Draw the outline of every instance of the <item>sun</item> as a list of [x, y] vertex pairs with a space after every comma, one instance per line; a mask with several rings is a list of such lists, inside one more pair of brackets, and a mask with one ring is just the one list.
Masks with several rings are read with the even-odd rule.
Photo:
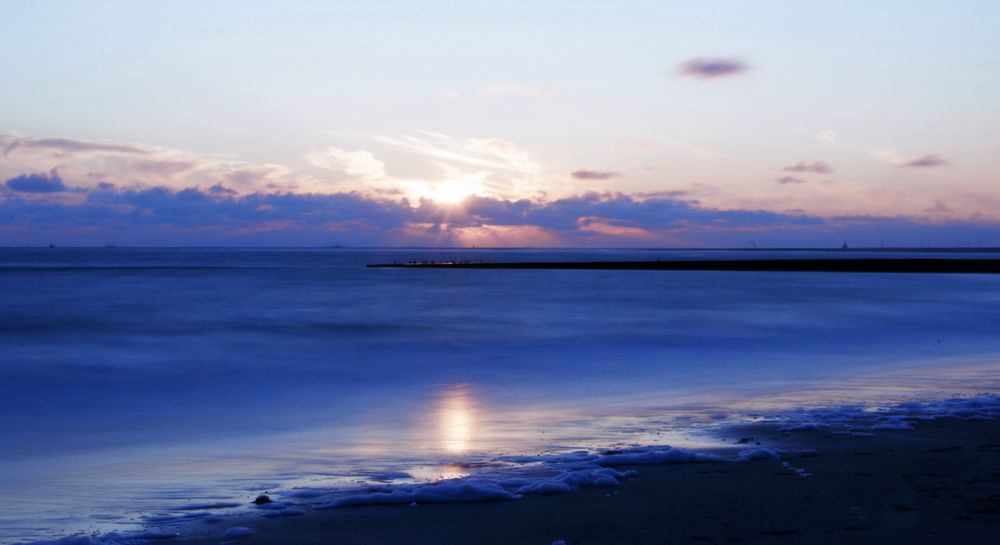
[[474, 195], [482, 190], [479, 180], [474, 178], [465, 178], [463, 179], [451, 179], [432, 184], [427, 184], [423, 191], [421, 192], [421, 196], [433, 200], [438, 203], [451, 204], [456, 204], [460, 202], [470, 195]]

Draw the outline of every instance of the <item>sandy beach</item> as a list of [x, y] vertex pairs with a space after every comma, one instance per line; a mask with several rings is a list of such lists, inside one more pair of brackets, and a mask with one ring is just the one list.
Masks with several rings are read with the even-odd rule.
[[773, 423], [730, 428], [731, 456], [744, 449], [765, 448], [805, 454], [740, 462], [696, 463], [635, 466], [639, 474], [612, 488], [583, 488], [571, 494], [526, 497], [511, 502], [370, 506], [308, 511], [300, 516], [265, 518], [257, 514], [213, 523], [200, 522], [178, 528], [188, 544], [219, 543], [227, 528], [250, 527], [253, 533], [238, 539], [249, 543], [324, 543], [549, 544], [563, 539], [567, 544], [763, 543], [939, 543], [945, 540], [976, 542], [993, 539], [1000, 525], [1000, 422], [993, 420], [961, 420], [949, 418], [919, 423], [916, 429], [880, 431], [874, 435], [833, 433], [827, 430], [781, 431]]

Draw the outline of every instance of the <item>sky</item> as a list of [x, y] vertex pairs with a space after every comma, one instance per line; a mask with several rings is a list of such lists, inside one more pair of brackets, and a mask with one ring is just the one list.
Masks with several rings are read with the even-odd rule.
[[7, 1], [0, 28], [0, 167], [0, 245], [230, 245], [691, 247], [696, 246], [1000, 246], [1000, 3], [986, 0], [619, 2], [268, 1]]

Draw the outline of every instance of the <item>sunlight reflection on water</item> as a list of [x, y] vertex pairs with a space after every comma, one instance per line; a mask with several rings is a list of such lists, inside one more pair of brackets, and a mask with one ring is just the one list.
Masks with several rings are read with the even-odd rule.
[[440, 427], [441, 442], [444, 449], [450, 452], [462, 453], [468, 450], [475, 426], [475, 417], [471, 395], [468, 387], [464, 385], [453, 385], [448, 387], [441, 393], [440, 398], [438, 412]]

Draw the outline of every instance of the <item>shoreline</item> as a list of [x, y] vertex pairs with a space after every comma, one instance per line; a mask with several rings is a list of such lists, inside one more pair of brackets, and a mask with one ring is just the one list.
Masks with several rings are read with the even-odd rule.
[[[652, 419], [647, 440], [594, 442], [588, 444], [554, 443], [539, 450], [507, 450], [492, 454], [472, 450], [468, 455], [439, 461], [437, 480], [403, 467], [401, 473], [383, 467], [374, 473], [357, 473], [376, 478], [346, 486], [330, 483], [319, 473], [319, 483], [262, 484], [200, 497], [151, 509], [120, 501], [115, 511], [93, 511], [88, 515], [99, 524], [66, 526], [63, 530], [36, 528], [33, 534], [0, 540], [7, 545], [124, 545], [153, 540], [163, 543], [196, 539], [219, 539], [227, 528], [269, 526], [277, 520], [304, 521], [325, 512], [356, 512], [395, 513], [394, 509], [408, 506], [410, 500], [394, 505], [364, 505], [367, 501], [350, 500], [351, 507], [334, 504], [338, 498], [429, 487], [441, 482], [484, 481], [499, 486], [523, 502], [557, 494], [557, 498], [602, 491], [615, 495], [615, 489], [666, 467], [693, 465], [692, 454], [715, 454], [725, 459], [723, 463], [735, 463], [741, 451], [759, 448], [810, 449], [808, 431], [824, 430], [838, 438], [852, 434], [858, 437], [908, 429], [927, 420], [945, 417], [991, 419], [1000, 417], [1000, 407], [993, 362], [965, 366], [963, 378], [919, 374], [922, 365], [907, 371], [913, 382], [905, 395], [897, 388], [872, 387], [872, 379], [881, 384], [886, 377], [868, 375], [825, 388], [811, 388], [807, 397], [779, 388], [765, 395], [752, 395], [739, 404], [718, 407], [715, 413], [703, 415], [713, 419], [728, 414], [729, 418], [692, 424], [705, 439], [659, 437], [673, 429], [666, 421], [658, 422], [668, 427], [656, 428], [657, 418]], [[489, 500], [512, 500], [510, 496], [501, 498], [478, 497], [418, 499], [418, 508], [489, 504]], [[558, 490], [560, 471], [590, 468], [618, 472], [573, 477], [568, 490]], [[631, 456], [635, 465], [624, 459], [601, 464], [598, 458], [615, 452]], [[251, 501], [259, 494], [267, 494], [276, 501], [269, 506], [254, 506]], [[769, 430], [786, 439], [776, 442], [763, 442], [759, 430]], [[608, 476], [615, 480], [609, 484], [592, 482]], [[537, 490], [520, 492], [521, 486], [534, 485]], [[738, 439], [754, 436], [754, 441], [739, 443]], [[295, 450], [279, 441], [277, 448]], [[784, 471], [806, 470], [794, 465]], [[258, 483], [281, 483], [264, 479]], [[445, 496], [453, 494], [453, 490], [443, 490]]]
[[[568, 544], [611, 543], [827, 543], [938, 543], [942, 539], [991, 539], [1000, 527], [1000, 421], [948, 417], [921, 422], [912, 429], [883, 430], [875, 434], [840, 434], [827, 429], [780, 430], [785, 425], [772, 422], [733, 427], [728, 432], [735, 448], [761, 452], [741, 461], [620, 466], [615, 469], [639, 471], [637, 476], [622, 478], [618, 487], [584, 487], [571, 494], [525, 496], [517, 501], [366, 506], [308, 511], [296, 516], [263, 517], [259, 514], [232, 517], [216, 523], [197, 522], [177, 527], [186, 544], [216, 544], [230, 528], [250, 528], [246, 543], [473, 543], [488, 544], [531, 543], [549, 544], [562, 539]], [[763, 453], [764, 449], [789, 453], [777, 459]]]
[[197, 544], [228, 542], [267, 543], [536, 543], [549, 544], [563, 539], [568, 543], [771, 543], [775, 541], [822, 543], [938, 542], [943, 538], [979, 539], [994, 535], [1000, 523], [1000, 397], [988, 394], [900, 404], [879, 411], [858, 405], [818, 407], [751, 422], [726, 424], [717, 431], [725, 447], [693, 451], [660, 446], [497, 458], [551, 471], [544, 477], [493, 482], [489, 487], [473, 478], [371, 487], [324, 497], [301, 488], [276, 492], [271, 503], [251, 505], [255, 494], [248, 495], [244, 512], [221, 515], [194, 511], [171, 517], [147, 517], [145, 530], [132, 534], [79, 535], [36, 543], [67, 545], [115, 545], [151, 540]]

